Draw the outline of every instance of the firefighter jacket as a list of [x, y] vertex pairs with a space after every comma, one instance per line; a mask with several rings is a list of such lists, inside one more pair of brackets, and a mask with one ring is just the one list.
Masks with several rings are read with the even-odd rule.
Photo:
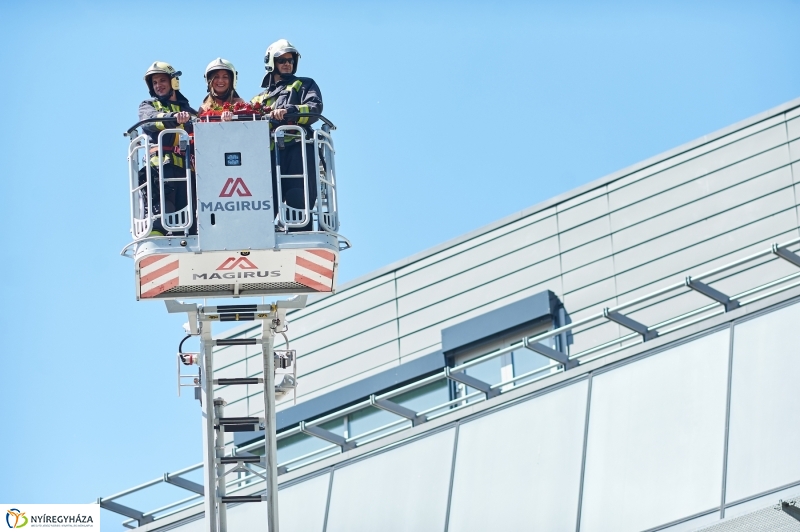
[[[323, 104], [320, 89], [314, 80], [310, 78], [287, 75], [282, 77], [280, 81], [275, 83], [272, 76], [268, 76], [270, 83], [266, 90], [252, 99], [250, 103], [256, 103], [276, 109], [287, 109], [287, 113], [307, 113], [322, 114]], [[310, 126], [318, 119], [305, 117], [297, 120], [297, 124], [304, 127], [310, 135]], [[282, 121], [283, 125], [289, 121]]]
[[[139, 120], [155, 118], [170, 117], [181, 111], [186, 111], [193, 115], [198, 114], [189, 104], [188, 100], [178, 91], [176, 91], [177, 99], [173, 101], [166, 99], [153, 98], [142, 102], [139, 108]], [[178, 125], [176, 122], [153, 122], [142, 125], [142, 130], [149, 138], [151, 146], [151, 164], [157, 165], [157, 147], [159, 133], [165, 129], [171, 129], [180, 128], [192, 132], [192, 123]], [[174, 147], [179, 145], [179, 136], [174, 134], [164, 135], [163, 144], [166, 152], [168, 148], [174, 151]], [[165, 164], [173, 163], [180, 168], [184, 166], [183, 157], [173, 155], [169, 153], [164, 156]]]

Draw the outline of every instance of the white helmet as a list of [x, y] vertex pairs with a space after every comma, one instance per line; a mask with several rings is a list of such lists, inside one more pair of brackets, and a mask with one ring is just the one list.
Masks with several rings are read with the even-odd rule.
[[280, 39], [269, 45], [266, 51], [264, 60], [267, 73], [272, 73], [274, 70], [274, 58], [282, 55], [286, 53], [291, 53], [294, 57], [294, 63], [292, 72], [293, 76], [297, 71], [299, 59], [301, 57], [299, 52], [287, 39]]
[[231, 73], [232, 81], [232, 89], [236, 89], [238, 74], [233, 64], [230, 62], [222, 58], [217, 58], [208, 64], [205, 70], [205, 78], [207, 83], [211, 82], [208, 75], [212, 72], [218, 70], [226, 70]]
[[176, 71], [169, 63], [158, 61], [156, 61], [149, 67], [144, 76], [144, 79], [147, 85], [149, 92], [152, 97], [157, 97], [153, 89], [151, 78], [156, 74], [164, 74], [170, 77], [171, 83], [171, 87], [174, 91], [178, 91], [180, 86], [178, 77], [182, 74], [180, 71]]

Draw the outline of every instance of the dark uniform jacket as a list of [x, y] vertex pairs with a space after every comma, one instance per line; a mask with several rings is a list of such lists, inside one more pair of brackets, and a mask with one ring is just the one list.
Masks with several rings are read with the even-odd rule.
[[[166, 99], [153, 98], [143, 101], [139, 107], [139, 120], [172, 117], [179, 112], [186, 111], [193, 115], [198, 114], [189, 104], [188, 100], [178, 91], [176, 91], [177, 101]], [[192, 123], [178, 125], [174, 122], [155, 122], [142, 125], [142, 130], [149, 138], [151, 146], [157, 147], [159, 133], [165, 129], [171, 129], [180, 128], [192, 132]], [[163, 145], [173, 147], [179, 145], [179, 136], [174, 134], [164, 135]], [[165, 164], [173, 162], [178, 166], [183, 166], [183, 159], [179, 157], [173, 157], [167, 153], [165, 157]]]
[[[322, 97], [319, 87], [313, 79], [305, 77], [298, 77], [289, 75], [285, 76], [276, 84], [270, 74], [269, 78], [270, 85], [266, 90], [252, 99], [251, 104], [259, 103], [265, 106], [270, 106], [273, 110], [286, 108], [288, 113], [308, 113], [321, 114], [323, 107]], [[297, 120], [297, 124], [303, 126], [310, 135], [310, 126], [318, 119], [305, 117]]]

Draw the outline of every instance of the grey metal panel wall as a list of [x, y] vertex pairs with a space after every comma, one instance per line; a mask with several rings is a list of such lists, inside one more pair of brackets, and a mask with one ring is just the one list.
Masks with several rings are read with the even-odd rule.
[[[441, 348], [441, 330], [544, 290], [554, 291], [575, 319], [628, 300], [666, 285], [798, 235], [800, 172], [800, 101], [763, 115], [652, 160], [599, 181], [561, 199], [411, 260], [385, 269], [378, 274], [342, 287], [340, 291], [292, 314], [291, 329], [292, 347], [299, 351], [300, 402]], [[649, 325], [703, 300], [703, 296], [693, 294], [676, 298], [663, 310], [641, 307], [630, 315]], [[621, 332], [618, 324], [606, 323], [576, 331], [572, 352], [615, 338]], [[767, 275], [788, 267], [780, 261], [772, 261], [760, 267], [730, 275], [719, 286], [734, 294], [748, 277]], [[232, 409], [249, 401], [243, 396], [229, 400]], [[259, 406], [260, 398], [249, 402]]]
[[[800, 356], [795, 330], [800, 316], [800, 301], [777, 306], [683, 340], [594, 369], [587, 375], [432, 429], [378, 451], [343, 460], [295, 480], [280, 491], [281, 526], [289, 530], [451, 530], [539, 528], [545, 530], [603, 531], [689, 529], [723, 518], [722, 513], [752, 501], [759, 507], [766, 505], [765, 497], [788, 499], [800, 494], [800, 469], [792, 453], [800, 444], [800, 429], [791, 414], [797, 402]], [[228, 519], [247, 530], [264, 530], [264, 503], [232, 507]], [[184, 531], [201, 530], [191, 514], [185, 522], [166, 525]]]

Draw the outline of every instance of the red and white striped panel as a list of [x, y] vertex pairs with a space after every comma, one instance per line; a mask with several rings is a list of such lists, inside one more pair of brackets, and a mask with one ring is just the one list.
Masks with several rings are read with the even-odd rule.
[[179, 260], [173, 256], [167, 255], [153, 255], [145, 258], [139, 262], [140, 280], [140, 298], [150, 298], [158, 295], [167, 290], [179, 285], [179, 276], [178, 272]]
[[303, 250], [298, 252], [296, 259], [296, 263], [295, 282], [321, 292], [330, 292], [332, 289], [334, 273], [335, 254], [329, 251], [323, 250]]

